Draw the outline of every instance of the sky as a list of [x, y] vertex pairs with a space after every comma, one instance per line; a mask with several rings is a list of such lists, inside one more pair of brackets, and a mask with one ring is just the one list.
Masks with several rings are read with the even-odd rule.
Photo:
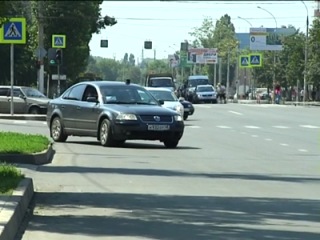
[[[149, 58], [164, 59], [180, 49], [180, 43], [187, 39], [190, 42], [195, 39], [188, 33], [201, 26], [205, 17], [211, 17], [214, 22], [225, 14], [229, 15], [237, 33], [249, 33], [251, 25], [255, 27], [275, 28], [277, 23], [277, 27], [292, 25], [306, 33], [306, 18], [309, 16], [310, 27], [312, 23], [314, 11], [317, 5], [315, 1], [304, 1], [306, 8], [302, 1], [104, 1], [101, 6], [101, 16], [107, 15], [116, 18], [118, 22], [115, 26], [103, 28], [99, 34], [93, 34], [92, 38], [89, 44], [91, 56], [97, 56], [119, 60], [123, 59], [125, 53], [134, 54], [137, 63], [142, 60], [142, 51], [145, 58]], [[151, 40], [153, 45], [153, 50], [143, 50], [144, 41]], [[100, 40], [108, 40], [108, 48], [100, 48]]]

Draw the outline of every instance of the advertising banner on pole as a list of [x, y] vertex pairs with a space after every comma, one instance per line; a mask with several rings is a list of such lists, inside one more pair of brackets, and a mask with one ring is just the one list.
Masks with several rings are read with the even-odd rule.
[[296, 32], [296, 30], [292, 28], [250, 28], [250, 50], [265, 51], [263, 50], [276, 51], [281, 51], [282, 49], [282, 41], [284, 37], [292, 35]]
[[189, 61], [190, 61], [197, 64], [217, 64], [218, 62], [218, 52], [217, 48], [210, 49], [208, 48], [190, 48], [188, 51]]

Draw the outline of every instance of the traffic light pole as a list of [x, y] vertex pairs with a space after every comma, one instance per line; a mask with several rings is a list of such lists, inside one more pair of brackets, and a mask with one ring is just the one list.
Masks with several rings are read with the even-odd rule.
[[38, 23], [38, 32], [39, 30], [38, 39], [38, 60], [40, 64], [40, 67], [38, 71], [38, 87], [40, 92], [44, 93], [44, 68], [43, 57], [42, 52], [44, 48], [44, 40], [43, 42], [44, 34], [43, 17], [42, 12], [43, 8], [43, 4], [42, 1], [38, 1], [39, 18]]
[[57, 88], [57, 97], [61, 96], [60, 95], [60, 63], [58, 63], [57, 68], [58, 81]]

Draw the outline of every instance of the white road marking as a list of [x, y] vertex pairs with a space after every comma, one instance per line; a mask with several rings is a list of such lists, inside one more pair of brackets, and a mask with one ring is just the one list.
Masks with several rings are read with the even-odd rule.
[[185, 126], [188, 128], [195, 128], [193, 129], [197, 128], [200, 128], [200, 126]]
[[283, 126], [271, 126], [274, 128], [283, 129], [287, 129], [291, 127]]
[[320, 128], [320, 127], [311, 125], [300, 125], [300, 127], [307, 128], [316, 129]]
[[281, 146], [290, 146], [288, 144], [284, 143], [280, 143]]
[[261, 127], [255, 126], [245, 126], [245, 128], [255, 129], [259, 129]]
[[272, 139], [268, 138], [264, 139], [267, 141], [272, 141]]
[[238, 115], [242, 115], [244, 114], [234, 111], [228, 111], [231, 113]]
[[230, 129], [232, 127], [226, 126], [215, 126], [218, 128], [226, 129]]
[[16, 120], [12, 122], [15, 124], [25, 124], [28, 122], [26, 121], [20, 120]]
[[45, 125], [47, 125], [47, 122], [41, 122]]
[[251, 137], [255, 137], [255, 138], [259, 136], [257, 135], [251, 135]]
[[304, 149], [298, 149], [299, 152], [308, 152], [308, 150]]

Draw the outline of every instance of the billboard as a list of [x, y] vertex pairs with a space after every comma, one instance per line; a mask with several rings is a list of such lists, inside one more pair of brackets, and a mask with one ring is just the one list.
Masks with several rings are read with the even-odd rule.
[[188, 53], [188, 60], [191, 62], [198, 64], [217, 64], [218, 62], [218, 52], [217, 48], [210, 49], [208, 48], [189, 48]]
[[281, 51], [282, 49], [282, 39], [286, 36], [293, 35], [296, 31], [295, 29], [291, 28], [250, 28], [250, 50], [258, 50]]
[[169, 54], [171, 55], [168, 55], [169, 66], [172, 68], [174, 68], [178, 66], [179, 65], [179, 61], [178, 60], [174, 54]]

